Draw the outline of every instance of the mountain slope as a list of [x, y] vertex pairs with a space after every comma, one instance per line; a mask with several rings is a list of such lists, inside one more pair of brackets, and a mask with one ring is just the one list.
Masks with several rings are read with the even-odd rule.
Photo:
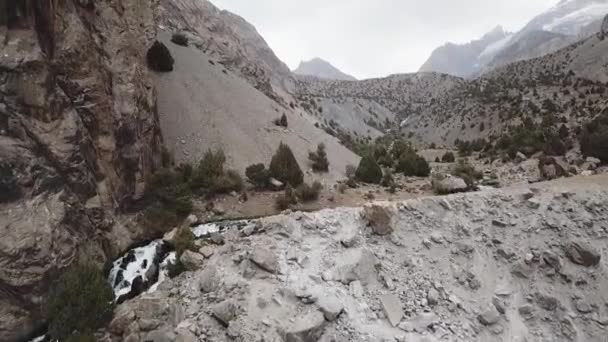
[[351, 81], [355, 81], [357, 78], [344, 73], [332, 65], [328, 62], [319, 58], [315, 58], [309, 61], [302, 61], [297, 69], [292, 72], [298, 75], [312, 76], [324, 79], [342, 80]]
[[[208, 149], [222, 148], [226, 154], [230, 166], [243, 174], [246, 167], [255, 163], [269, 163], [272, 156], [281, 142], [289, 144], [303, 170], [308, 170], [308, 152], [315, 150], [319, 143], [325, 143], [330, 163], [330, 173], [323, 175], [323, 180], [329, 184], [342, 178], [346, 165], [358, 163], [358, 157], [341, 145], [338, 140], [330, 136], [324, 131], [314, 126], [316, 120], [303, 111], [283, 107], [249, 84], [237, 74], [225, 70], [223, 66], [214, 62], [210, 56], [193, 47], [183, 47], [172, 44], [168, 33], [161, 33], [160, 38], [169, 48], [176, 61], [175, 70], [170, 73], [156, 75], [156, 83], [160, 121], [166, 143], [178, 161], [197, 162]], [[286, 113], [289, 126], [285, 128], [276, 126], [272, 121]]]
[[449, 43], [434, 50], [429, 58], [420, 68], [419, 72], [435, 72], [444, 73], [461, 77], [466, 77], [479, 71], [484, 60], [490, 59], [509, 41], [511, 34], [504, 31], [502, 27], [498, 26], [478, 40], [471, 41], [470, 43], [460, 45]]
[[608, 0], [562, 0], [561, 2], [532, 19], [527, 25], [514, 35], [505, 36], [503, 39], [490, 44], [486, 52], [482, 52], [477, 48], [481, 41], [475, 41], [465, 45], [448, 44], [434, 51], [430, 58], [422, 67], [420, 71], [431, 71], [444, 72], [464, 77], [479, 75], [488, 70], [522, 60], [539, 57], [556, 51], [600, 31], [600, 21], [608, 11]]

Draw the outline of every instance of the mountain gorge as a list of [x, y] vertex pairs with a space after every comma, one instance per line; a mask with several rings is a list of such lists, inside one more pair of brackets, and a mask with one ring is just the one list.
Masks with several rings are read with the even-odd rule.
[[[68, 272], [88, 262], [96, 268], [113, 301], [89, 291], [88, 284], [76, 281], [66, 288], [107, 304], [110, 312], [90, 327], [68, 330], [69, 340], [122, 341], [430, 341], [592, 341], [606, 335], [608, 327], [605, 265], [608, 213], [605, 175], [531, 185], [527, 183], [558, 178], [545, 173], [545, 158], [558, 160], [563, 175], [608, 172], [607, 159], [582, 153], [581, 136], [592, 124], [608, 130], [608, 87], [608, 21], [606, 1], [564, 0], [514, 34], [498, 27], [478, 40], [462, 45], [448, 44], [436, 50], [419, 72], [358, 81], [319, 58], [305, 63], [292, 72], [277, 56], [251, 23], [205, 0], [93, 1], [0, 1], [0, 328], [0, 342], [47, 341], [55, 338], [52, 321], [79, 321], [91, 313], [86, 310], [53, 318], [49, 307], [72, 310], [74, 306], [51, 300]], [[290, 176], [282, 180], [272, 174], [276, 169]], [[489, 185], [518, 186], [510, 189], [488, 189]], [[155, 57], [165, 62], [165, 70], [158, 70]], [[442, 192], [437, 184], [458, 185]]]

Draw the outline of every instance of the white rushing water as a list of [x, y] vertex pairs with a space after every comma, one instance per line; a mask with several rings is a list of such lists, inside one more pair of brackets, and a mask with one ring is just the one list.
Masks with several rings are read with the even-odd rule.
[[220, 227], [218, 224], [212, 223], [208, 223], [210, 224], [202, 224], [192, 228], [192, 231], [194, 235], [198, 238], [200, 238], [208, 235], [212, 233], [215, 233], [220, 231]]
[[[163, 240], [156, 240], [145, 246], [136, 248], [134, 249], [115, 261], [109, 275], [109, 280], [114, 290], [115, 298], [117, 299], [121, 296], [129, 293], [131, 290], [133, 280], [139, 276], [145, 281], [149, 280], [146, 275], [147, 271], [151, 268], [154, 263], [154, 259], [157, 253], [157, 249], [163, 244]], [[124, 269], [120, 269], [124, 259], [128, 257], [132, 252], [134, 256], [134, 261], [129, 262]], [[122, 273], [122, 280], [116, 285], [116, 280], [120, 273]]]
[[148, 290], [147, 293], [150, 293], [156, 291], [159, 285], [163, 282], [168, 278], [169, 270], [169, 265], [171, 264], [175, 264], [176, 260], [176, 252], [170, 252], [167, 256], [160, 264], [159, 269], [159, 273], [157, 282], [152, 285]]

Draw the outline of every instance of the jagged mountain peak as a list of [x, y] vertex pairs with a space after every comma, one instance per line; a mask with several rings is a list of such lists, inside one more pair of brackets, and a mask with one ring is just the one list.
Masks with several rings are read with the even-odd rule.
[[330, 63], [318, 57], [315, 57], [308, 61], [302, 61], [297, 69], [292, 72], [299, 75], [313, 76], [325, 79], [346, 80], [352, 81], [356, 80], [356, 78], [341, 71]]

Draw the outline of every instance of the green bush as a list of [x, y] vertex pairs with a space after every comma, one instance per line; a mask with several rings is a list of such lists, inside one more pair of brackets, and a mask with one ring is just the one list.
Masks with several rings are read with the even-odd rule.
[[280, 195], [276, 198], [275, 205], [277, 209], [282, 211], [287, 209], [292, 205], [294, 205], [298, 203], [297, 196], [293, 188], [292, 187], [288, 185], [285, 189], [284, 193]]
[[599, 159], [604, 163], [608, 163], [608, 115], [603, 115], [585, 126], [580, 135], [581, 152], [586, 156], [595, 157]]
[[265, 168], [264, 164], [258, 163], [260, 164], [253, 164], [246, 168], [246, 176], [251, 184], [252, 184], [258, 189], [264, 189], [268, 188], [270, 181], [270, 175], [269, 171]]
[[169, 243], [175, 250], [177, 259], [179, 259], [182, 254], [187, 250], [196, 251], [195, 236], [189, 226], [180, 226], [177, 230], [175, 234]]
[[96, 266], [86, 263], [82, 263], [74, 266], [62, 275], [57, 282], [53, 285], [49, 294], [47, 311], [48, 323], [48, 333], [52, 339], [64, 341], [74, 334], [82, 336], [90, 334], [108, 322], [112, 318], [113, 302], [113, 291], [103, 274]]
[[374, 184], [379, 184], [382, 179], [382, 171], [380, 167], [375, 160], [371, 154], [366, 154], [361, 160], [355, 174], [356, 179], [362, 182]]
[[327, 158], [327, 154], [325, 150], [325, 145], [322, 143], [318, 145], [316, 152], [309, 152], [309, 160], [311, 161], [313, 172], [329, 172], [329, 162]]
[[269, 167], [270, 175], [276, 179], [286, 184], [296, 187], [303, 183], [304, 176], [289, 146], [281, 143], [272, 159]]
[[296, 189], [297, 197], [304, 202], [306, 202], [318, 200], [320, 193], [323, 188], [322, 184], [316, 180], [311, 186], [305, 183], [302, 184]]
[[455, 157], [453, 153], [451, 152], [447, 152], [442, 156], [441, 161], [444, 163], [451, 163], [455, 162]]
[[156, 40], [147, 53], [147, 63], [149, 68], [155, 71], [160, 72], [168, 72], [173, 71], [174, 60], [168, 48], [162, 43]]
[[384, 172], [383, 179], [382, 177], [381, 185], [384, 187], [393, 187], [395, 182], [394, 183], [394, 179], [392, 171], [389, 169], [385, 169]]
[[409, 176], [426, 177], [430, 174], [430, 168], [428, 164], [425, 159], [419, 156], [413, 152], [405, 152], [399, 159], [397, 163], [396, 170], [398, 172], [402, 172], [405, 176]]
[[216, 151], [208, 150], [203, 157], [195, 171], [192, 181], [192, 188], [205, 188], [210, 189], [216, 186], [218, 181], [218, 178], [224, 174], [224, 166], [226, 159], [224, 152], [221, 149]]
[[184, 177], [182, 173], [171, 169], [160, 169], [153, 177], [146, 189], [145, 198], [149, 205], [145, 213], [144, 219], [147, 228], [155, 234], [161, 234], [171, 227], [179, 223], [191, 212], [192, 208], [191, 191], [188, 183], [184, 181]]
[[223, 174], [216, 178], [209, 190], [214, 194], [226, 194], [230, 193], [234, 191], [237, 192], [241, 191], [244, 187], [244, 182], [240, 174], [233, 170], [226, 170]]
[[476, 181], [482, 178], [483, 174], [479, 171], [476, 170], [473, 166], [469, 164], [467, 160], [463, 158], [458, 160], [457, 164], [453, 167], [452, 171], [452, 175], [462, 178], [466, 183], [469, 187], [473, 187]]
[[189, 43], [188, 38], [182, 33], [174, 33], [172, 36], [171, 42], [172, 42], [175, 44], [186, 47], [190, 44]]

